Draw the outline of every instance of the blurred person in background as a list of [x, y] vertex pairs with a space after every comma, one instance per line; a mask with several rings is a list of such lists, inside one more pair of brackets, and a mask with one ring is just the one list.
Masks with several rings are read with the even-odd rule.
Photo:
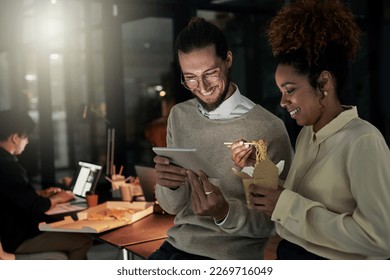
[[55, 251], [64, 252], [68, 259], [86, 259], [87, 253], [92, 244], [92, 239], [88, 235], [76, 233], [48, 232], [41, 232], [38, 227], [40, 222], [48, 222], [53, 221], [44, 213], [54, 207], [59, 203], [63, 203], [74, 199], [74, 195], [70, 192], [55, 187], [51, 187], [43, 190], [36, 190], [29, 181], [26, 171], [19, 163], [17, 156], [22, 154], [29, 141], [29, 135], [34, 131], [35, 125], [29, 114], [10, 109], [8, 110], [0, 111], [0, 220], [2, 221], [0, 227], [0, 234], [2, 247], [6, 252], [14, 254], [21, 254], [40, 253], [50, 251]]

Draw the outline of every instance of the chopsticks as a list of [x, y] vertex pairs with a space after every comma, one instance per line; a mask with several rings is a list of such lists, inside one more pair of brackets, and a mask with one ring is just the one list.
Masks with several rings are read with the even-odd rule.
[[124, 182], [130, 181], [131, 184], [135, 179], [135, 177], [133, 176], [127, 176], [129, 177], [125, 178]]
[[[232, 147], [230, 146], [234, 143], [232, 142], [224, 142], [224, 145], [227, 145], [227, 147]], [[256, 145], [254, 143], [248, 142], [244, 142], [244, 144], [249, 145]]]

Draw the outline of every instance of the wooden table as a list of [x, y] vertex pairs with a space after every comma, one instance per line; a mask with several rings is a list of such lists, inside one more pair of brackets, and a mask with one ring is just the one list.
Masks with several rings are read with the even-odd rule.
[[98, 236], [97, 239], [113, 245], [123, 250], [124, 259], [128, 259], [128, 253], [130, 253], [133, 258], [135, 253], [138, 256], [145, 258], [151, 253], [159, 247], [159, 246], [167, 236], [167, 230], [174, 225], [173, 224], [174, 216], [166, 214], [151, 214], [134, 223], [111, 231], [107, 233], [104, 233]]
[[165, 238], [161, 239], [131, 245], [125, 247], [125, 250], [130, 253], [129, 259], [134, 259], [134, 256], [137, 256], [141, 258], [141, 259], [145, 259], [149, 256], [160, 247], [165, 240]]

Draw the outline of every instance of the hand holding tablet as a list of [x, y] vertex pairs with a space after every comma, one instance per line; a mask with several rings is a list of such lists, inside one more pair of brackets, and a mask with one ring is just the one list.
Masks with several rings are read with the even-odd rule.
[[198, 154], [196, 149], [192, 148], [180, 148], [152, 147], [153, 150], [157, 155], [165, 157], [170, 159], [171, 163], [193, 171], [193, 172], [197, 172], [200, 170], [207, 174], [211, 178], [219, 178], [220, 176], [218, 172], [213, 167], [210, 162], [203, 158]]

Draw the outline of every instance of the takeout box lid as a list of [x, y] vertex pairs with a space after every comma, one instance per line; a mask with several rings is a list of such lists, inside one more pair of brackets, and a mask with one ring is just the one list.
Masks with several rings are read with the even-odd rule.
[[[78, 220], [75, 220], [69, 216], [65, 217], [64, 220], [52, 223], [40, 223], [38, 228], [42, 231], [69, 232], [98, 233], [113, 229], [133, 223], [148, 215], [153, 213], [153, 202], [137, 202], [115, 201], [109, 201], [87, 209], [77, 214]], [[114, 219], [104, 220], [88, 220], [88, 213], [98, 213], [111, 208], [128, 208], [134, 210], [134, 213], [126, 215], [126, 220], [118, 220]]]

